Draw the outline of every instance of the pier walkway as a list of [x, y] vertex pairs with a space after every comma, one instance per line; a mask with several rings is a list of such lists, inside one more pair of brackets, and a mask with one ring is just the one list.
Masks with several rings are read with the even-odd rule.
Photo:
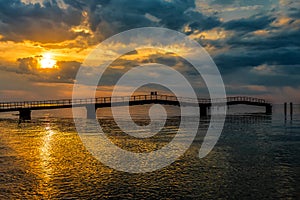
[[[88, 99], [65, 99], [55, 100], [33, 101], [11, 102], [0, 102], [0, 112], [11, 112], [18, 111], [19, 113], [20, 120], [31, 120], [31, 110], [41, 110], [58, 109], [76, 107], [85, 107], [87, 110], [87, 118], [96, 118], [96, 109], [99, 108], [117, 106], [124, 106], [129, 104], [129, 106], [151, 104], [158, 104], [180, 106], [200, 106], [200, 116], [206, 116], [208, 112], [207, 110], [212, 106], [212, 99], [193, 99], [189, 98], [172, 96], [168, 95], [136, 95], [134, 96], [114, 97], [113, 102], [111, 97], [103, 97]], [[227, 97], [227, 99], [213, 99], [214, 105], [222, 104], [226, 103], [228, 105], [236, 105], [241, 104], [248, 105], [265, 107], [267, 115], [272, 113], [272, 104], [263, 99], [241, 96], [236, 96], [234, 97]]]

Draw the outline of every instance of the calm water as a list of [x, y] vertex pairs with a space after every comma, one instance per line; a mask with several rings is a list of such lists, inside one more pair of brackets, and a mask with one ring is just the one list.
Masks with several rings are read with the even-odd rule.
[[[277, 106], [272, 117], [257, 113], [242, 115], [237, 112], [247, 109], [242, 107], [229, 109], [230, 114], [227, 118], [221, 137], [212, 152], [204, 159], [198, 159], [198, 152], [209, 121], [203, 117], [200, 122], [199, 133], [189, 150], [173, 164], [155, 172], [140, 174], [133, 174], [117, 171], [104, 165], [93, 157], [84, 147], [75, 129], [70, 110], [51, 111], [34, 111], [32, 122], [18, 125], [16, 116], [10, 114], [0, 114], [0, 199], [79, 199], [221, 199], [298, 199], [300, 195], [300, 182], [299, 178], [300, 168], [300, 106], [296, 105], [293, 121], [283, 119], [282, 106]], [[100, 121], [109, 137], [118, 145], [123, 148], [138, 152], [152, 151], [160, 148], [172, 139], [180, 122], [176, 115], [169, 118], [163, 131], [155, 137], [142, 141], [124, 136], [109, 116], [109, 112], [104, 109], [100, 109], [98, 114]], [[133, 114], [138, 124], [147, 124], [144, 107], [135, 107]], [[176, 109], [170, 108], [172, 113], [176, 113]], [[259, 108], [250, 111], [260, 112]]]

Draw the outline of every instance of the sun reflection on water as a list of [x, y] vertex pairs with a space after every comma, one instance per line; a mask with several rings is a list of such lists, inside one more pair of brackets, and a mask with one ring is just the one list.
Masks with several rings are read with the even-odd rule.
[[42, 178], [44, 179], [44, 183], [48, 184], [51, 179], [52, 169], [50, 165], [51, 165], [51, 159], [52, 159], [51, 155], [52, 149], [52, 145], [53, 135], [57, 134], [56, 133], [56, 131], [52, 130], [50, 124], [51, 123], [47, 123], [45, 129], [45, 134], [43, 138], [42, 139], [42, 143], [40, 147], [40, 153], [41, 167], [44, 173]]

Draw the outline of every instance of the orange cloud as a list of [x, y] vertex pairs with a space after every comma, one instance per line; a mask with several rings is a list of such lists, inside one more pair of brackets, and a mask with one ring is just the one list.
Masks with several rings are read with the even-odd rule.
[[269, 31], [265, 30], [256, 30], [258, 31], [254, 31], [253, 34], [259, 36], [267, 36], [269, 33]]

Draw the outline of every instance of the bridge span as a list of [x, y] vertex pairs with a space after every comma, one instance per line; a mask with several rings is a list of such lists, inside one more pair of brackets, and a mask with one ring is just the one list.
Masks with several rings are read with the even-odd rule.
[[[180, 106], [200, 106], [200, 115], [205, 117], [208, 113], [208, 109], [212, 106], [212, 99], [194, 99], [182, 97], [178, 97], [169, 95], [154, 95], [141, 95], [118, 97], [114, 97], [113, 102], [111, 97], [104, 97], [84, 99], [65, 99], [55, 100], [33, 101], [11, 102], [0, 102], [0, 112], [12, 112], [19, 111], [19, 119], [22, 121], [31, 120], [31, 110], [41, 110], [58, 109], [76, 107], [85, 107], [87, 110], [87, 118], [96, 118], [96, 109], [100, 108], [116, 106], [123, 106], [128, 105], [129, 101], [129, 106], [151, 104], [158, 104]], [[234, 97], [227, 97], [227, 99], [214, 99], [213, 102], [220, 102], [220, 105], [225, 103], [228, 105], [236, 105], [240, 104], [258, 106], [265, 107], [266, 114], [272, 114], [272, 104], [263, 99], [241, 96], [236, 96]]]

